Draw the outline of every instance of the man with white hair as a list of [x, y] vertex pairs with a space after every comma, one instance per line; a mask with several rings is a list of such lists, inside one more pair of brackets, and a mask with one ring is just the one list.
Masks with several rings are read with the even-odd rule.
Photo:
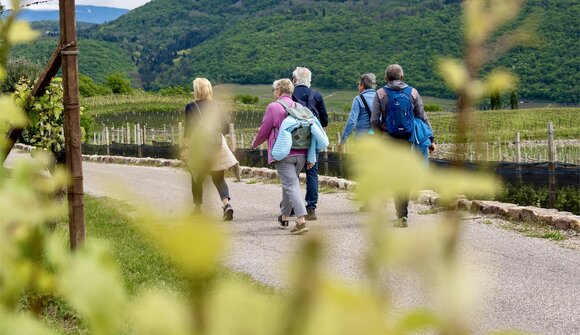
[[[325, 130], [328, 124], [328, 116], [322, 95], [318, 92], [310, 88], [311, 84], [311, 72], [308, 68], [302, 67], [297, 67], [293, 72], [293, 82], [295, 86], [292, 98], [295, 101], [310, 109], [318, 119]], [[317, 163], [311, 168], [306, 170], [306, 187], [307, 191], [305, 196], [307, 213], [306, 219], [311, 221], [317, 219], [315, 211], [317, 207], [318, 195], [318, 158]]]

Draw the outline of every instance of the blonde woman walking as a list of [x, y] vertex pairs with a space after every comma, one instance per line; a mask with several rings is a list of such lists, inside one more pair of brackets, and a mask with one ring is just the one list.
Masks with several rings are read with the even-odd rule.
[[209, 80], [205, 78], [197, 78], [193, 81], [194, 101], [185, 107], [185, 132], [183, 157], [187, 164], [192, 178], [192, 192], [194, 207], [193, 214], [200, 214], [203, 196], [203, 185], [205, 177], [209, 174], [219, 194], [223, 207], [223, 221], [232, 221], [234, 211], [230, 203], [231, 199], [228, 186], [224, 178], [225, 170], [239, 163], [228, 147], [223, 135], [227, 133], [228, 125], [218, 105], [212, 100], [212, 86]]

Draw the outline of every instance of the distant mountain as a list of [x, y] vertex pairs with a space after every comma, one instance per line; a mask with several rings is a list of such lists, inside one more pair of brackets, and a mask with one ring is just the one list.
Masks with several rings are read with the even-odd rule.
[[[99, 24], [112, 21], [127, 13], [130, 10], [117, 8], [94, 6], [76, 6], [76, 16], [77, 22], [95, 23]], [[58, 10], [39, 10], [23, 9], [18, 17], [23, 20], [31, 22], [49, 20], [59, 20], [59, 14]]]

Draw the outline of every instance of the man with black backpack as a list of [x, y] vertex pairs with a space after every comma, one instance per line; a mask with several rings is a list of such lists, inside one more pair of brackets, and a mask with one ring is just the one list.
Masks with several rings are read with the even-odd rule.
[[[317, 118], [324, 129], [326, 129], [328, 122], [328, 116], [322, 95], [318, 92], [310, 88], [311, 84], [311, 72], [308, 68], [302, 67], [297, 67], [293, 72], [293, 83], [295, 87], [292, 96], [293, 101], [297, 102], [310, 109]], [[307, 214], [306, 219], [310, 221], [317, 219], [315, 211], [317, 206], [318, 198], [318, 158], [317, 163], [311, 168], [306, 170], [306, 202]]]
[[[433, 141], [432, 128], [424, 110], [422, 99], [418, 91], [414, 88], [403, 82], [404, 76], [402, 67], [397, 64], [390, 64], [385, 71], [385, 79], [387, 83], [384, 87], [378, 90], [373, 102], [371, 109], [371, 124], [377, 133], [381, 132], [386, 134], [391, 138], [407, 145], [412, 146], [411, 137], [416, 135], [415, 129], [417, 129], [416, 123], [417, 119], [421, 121], [420, 123], [429, 131], [430, 136], [414, 147], [428, 163], [428, 152], [434, 152], [436, 148]], [[394, 226], [401, 227], [407, 227], [408, 206], [409, 198], [407, 194], [407, 196], [395, 198], [395, 205], [398, 219]]]

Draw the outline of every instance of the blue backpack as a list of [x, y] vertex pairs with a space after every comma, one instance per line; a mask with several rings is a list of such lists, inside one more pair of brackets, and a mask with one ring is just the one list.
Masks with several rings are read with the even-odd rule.
[[384, 87], [384, 89], [388, 96], [388, 103], [387, 105], [385, 122], [387, 133], [394, 137], [404, 137], [409, 138], [413, 132], [414, 126], [414, 118], [412, 96], [411, 98], [412, 87], [409, 86], [402, 90], [395, 90]]

